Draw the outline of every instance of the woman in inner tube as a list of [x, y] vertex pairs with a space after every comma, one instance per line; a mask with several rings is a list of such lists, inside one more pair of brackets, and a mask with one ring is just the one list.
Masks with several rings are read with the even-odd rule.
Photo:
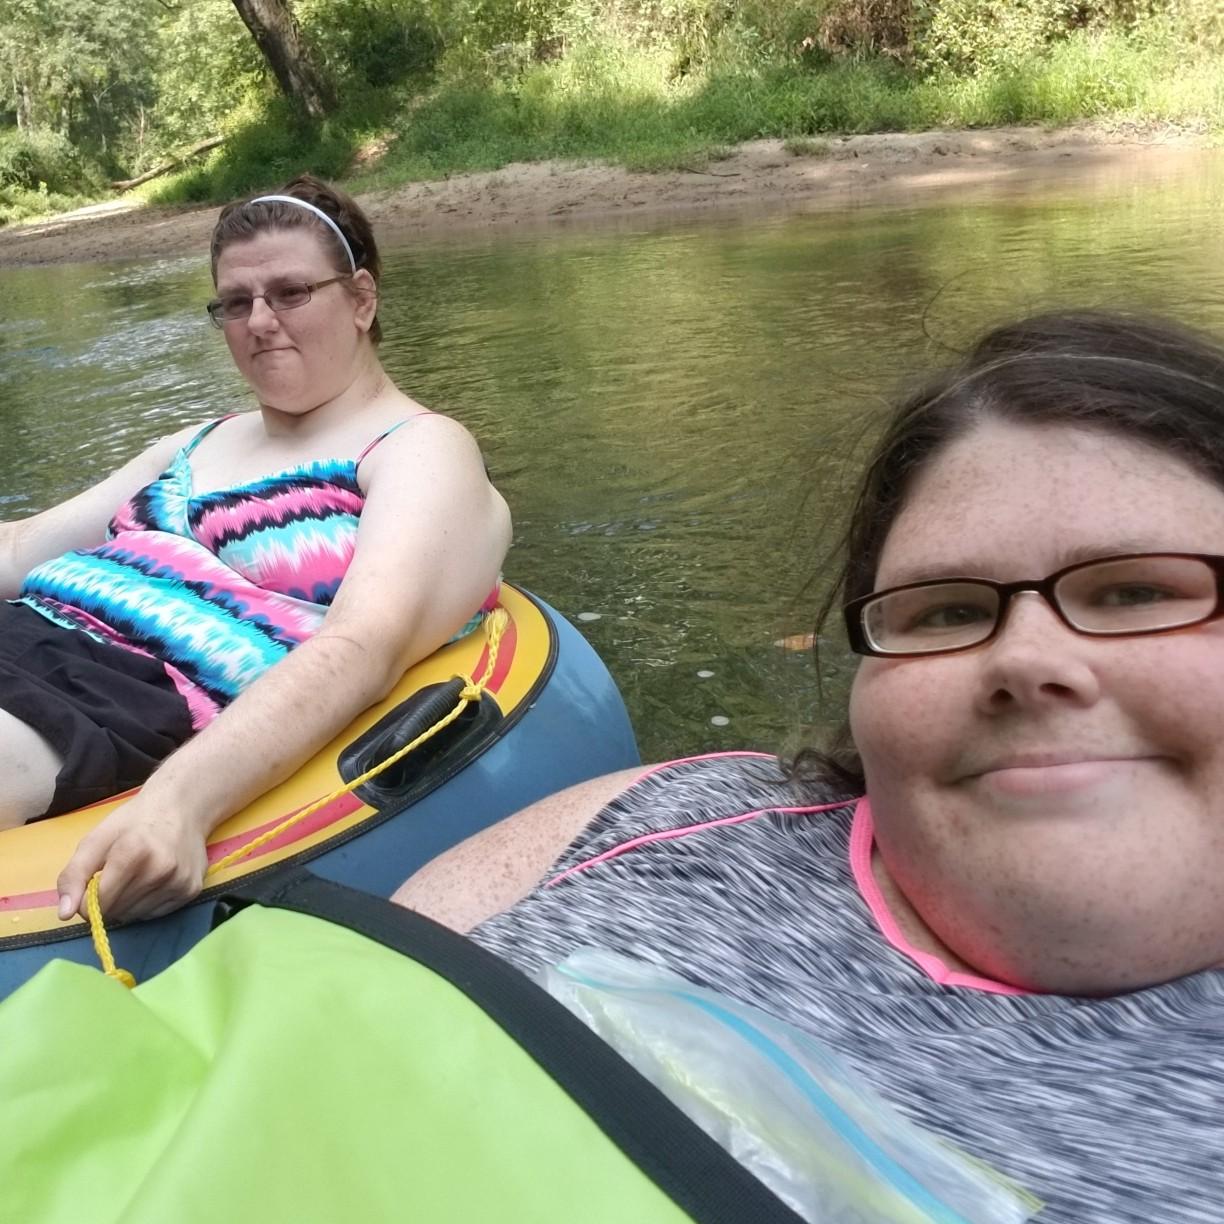
[[169, 435], [89, 490], [38, 515], [0, 527], [0, 653], [0, 828], [45, 818], [141, 785], [142, 789], [85, 836], [58, 880], [61, 918], [80, 912], [89, 877], [101, 870], [99, 901], [110, 920], [164, 914], [196, 895], [204, 875], [206, 836], [219, 822], [292, 773], [357, 715], [385, 695], [408, 667], [459, 634], [495, 601], [499, 570], [510, 539], [509, 510], [486, 476], [478, 446], [461, 424], [428, 410], [395, 387], [377, 359], [380, 260], [368, 220], [348, 196], [306, 175], [277, 193], [225, 207], [212, 234], [211, 261], [216, 294], [207, 309], [256, 399], [256, 408]]
[[859, 661], [847, 712], [855, 752], [788, 770], [761, 754], [716, 754], [604, 778], [547, 800], [443, 855], [402, 888], [396, 899], [454, 927], [528, 972], [590, 945], [645, 959], [795, 1023], [834, 1047], [906, 1115], [1008, 1175], [1047, 1203], [1035, 1220], [1052, 1224], [1143, 1224], [1224, 1219], [1224, 1163], [1219, 1160], [1224, 1041], [1224, 346], [1170, 325], [1078, 312], [1035, 318], [988, 333], [965, 360], [901, 403], [864, 477], [835, 594]]

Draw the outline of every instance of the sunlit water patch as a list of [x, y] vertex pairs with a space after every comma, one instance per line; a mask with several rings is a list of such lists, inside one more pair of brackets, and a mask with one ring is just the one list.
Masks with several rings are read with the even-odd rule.
[[[874, 208], [666, 227], [415, 243], [386, 252], [383, 360], [406, 391], [469, 424], [514, 511], [517, 535], [506, 572], [569, 615], [608, 662], [628, 700], [646, 757], [733, 746], [794, 746], [815, 726], [832, 721], [852, 670], [833, 629], [824, 650], [828, 706], [819, 708], [812, 660], [803, 647], [822, 588], [822, 563], [842, 524], [850, 477], [893, 387], [965, 342], [981, 325], [1030, 310], [1073, 304], [1151, 308], [1224, 332], [1224, 297], [1219, 293], [1224, 172], [1210, 155], [1174, 177], [1076, 182], [1074, 190], [1026, 194], [1014, 188], [958, 205]], [[231, 411], [245, 401], [221, 339], [202, 312], [211, 289], [204, 251], [199, 258], [0, 272], [0, 502], [9, 518], [32, 512], [83, 487], [164, 432]]]

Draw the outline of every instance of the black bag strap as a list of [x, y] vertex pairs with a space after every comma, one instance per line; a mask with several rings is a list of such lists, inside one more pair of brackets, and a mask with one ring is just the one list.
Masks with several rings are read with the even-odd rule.
[[579, 1105], [630, 1160], [698, 1224], [802, 1224], [802, 1218], [742, 1166], [623, 1058], [533, 980], [469, 939], [421, 915], [385, 900], [300, 871], [231, 893], [219, 900], [213, 925], [251, 904], [290, 910], [341, 925], [414, 960], [450, 982], [498, 1024]]

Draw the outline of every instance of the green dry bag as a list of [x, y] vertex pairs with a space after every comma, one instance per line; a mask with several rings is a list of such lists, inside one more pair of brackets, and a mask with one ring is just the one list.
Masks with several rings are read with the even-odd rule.
[[182, 960], [132, 991], [83, 966], [55, 960], [0, 1007], [0, 1220], [37, 1224], [295, 1224], [408, 1221], [424, 1224], [743, 1224], [797, 1224], [793, 1213], [539, 986], [468, 940], [390, 903], [304, 874], [220, 904], [223, 922]]

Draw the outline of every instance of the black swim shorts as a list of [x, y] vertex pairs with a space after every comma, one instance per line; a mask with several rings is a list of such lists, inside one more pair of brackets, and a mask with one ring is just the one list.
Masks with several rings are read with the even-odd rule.
[[157, 764], [191, 736], [192, 730], [189, 708], [160, 664], [154, 659], [96, 641], [81, 631], [60, 627], [25, 605], [0, 600], [0, 707], [41, 734], [63, 759], [52, 803], [40, 820], [142, 785]]

